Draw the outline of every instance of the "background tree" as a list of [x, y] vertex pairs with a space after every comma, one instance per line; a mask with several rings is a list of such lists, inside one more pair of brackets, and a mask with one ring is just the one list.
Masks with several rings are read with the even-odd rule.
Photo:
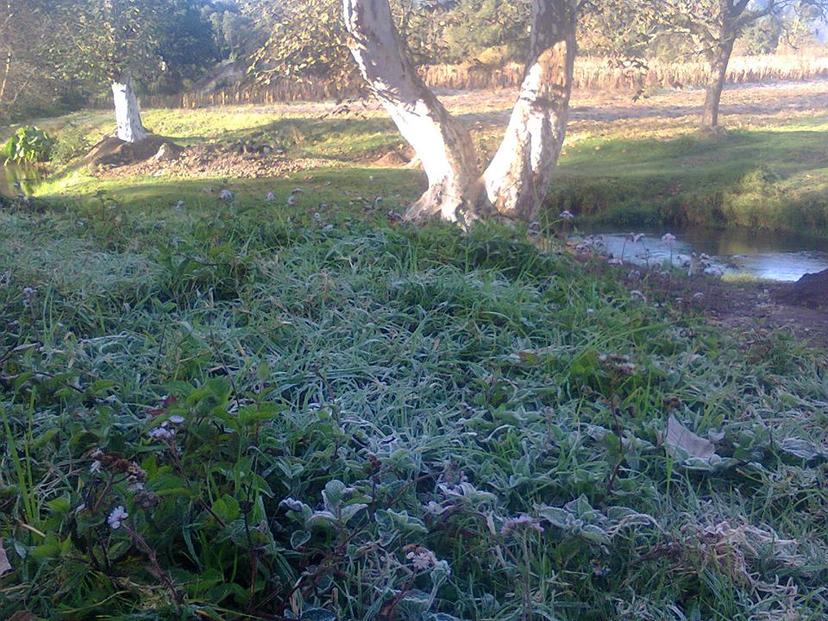
[[116, 122], [116, 136], [122, 141], [131, 143], [143, 140], [148, 134], [143, 125], [134, 86], [135, 76], [157, 78], [162, 70], [162, 59], [158, 51], [165, 19], [169, 16], [170, 3], [165, 0], [60, 0], [63, 47], [62, 51], [64, 78], [77, 79], [96, 85], [108, 83], [112, 90]]
[[[263, 20], [272, 26], [266, 42], [252, 55], [252, 71], [260, 82], [268, 83], [275, 79], [305, 80], [314, 78], [323, 79], [334, 85], [340, 96], [351, 95], [362, 83], [348, 48], [348, 34], [343, 24], [341, 0], [286, 0], [277, 4], [266, 0], [256, 5]], [[390, 5], [396, 29], [404, 35], [406, 53], [418, 64], [435, 61], [441, 32], [435, 28], [434, 14], [444, 15], [448, 8], [435, 0], [392, 0]]]
[[168, 0], [168, 5], [164, 8], [163, 19], [158, 33], [157, 53], [161, 60], [162, 71], [157, 74], [157, 78], [148, 80], [147, 87], [158, 92], [173, 93], [189, 87], [193, 82], [201, 77], [221, 59], [211, 22], [202, 10], [203, 4], [194, 0]]
[[666, 31], [684, 35], [691, 41], [694, 52], [703, 56], [708, 63], [710, 79], [706, 89], [706, 97], [700, 126], [706, 130], [714, 131], [718, 129], [720, 105], [730, 60], [737, 40], [750, 28], [755, 26], [761, 21], [770, 18], [782, 25], [785, 16], [793, 12], [805, 19], [816, 20], [828, 10], [828, 0], [653, 0], [650, 9], [653, 20], [666, 23]]
[[0, 0], [0, 120], [11, 120], [17, 113], [25, 110], [27, 114], [48, 109], [59, 99], [58, 85], [50, 78], [54, 67], [54, 59], [50, 51], [53, 32], [52, 16], [48, 2], [41, 0]]
[[222, 60], [236, 61], [247, 57], [263, 46], [274, 26], [267, 18], [275, 12], [273, 2], [262, 3], [255, 0], [238, 1], [234, 2], [228, 1], [212, 2], [208, 1], [201, 3], [200, 10], [204, 19], [210, 23], [215, 46]]
[[142, 122], [135, 87], [135, 80], [164, 89], [171, 89], [186, 79], [194, 79], [217, 59], [208, 22], [202, 17], [197, 0], [55, 0], [53, 12], [60, 16], [56, 21], [61, 28], [56, 56], [60, 58], [61, 78], [85, 84], [88, 91], [94, 93], [108, 83], [112, 91], [118, 138], [129, 143], [141, 141], [148, 136]]
[[528, 32], [531, 16], [528, 3], [503, 0], [458, 0], [447, 13], [444, 24], [444, 52], [438, 60], [442, 62], [462, 62], [475, 61], [487, 64], [501, 64], [505, 62], [525, 59], [528, 48]]

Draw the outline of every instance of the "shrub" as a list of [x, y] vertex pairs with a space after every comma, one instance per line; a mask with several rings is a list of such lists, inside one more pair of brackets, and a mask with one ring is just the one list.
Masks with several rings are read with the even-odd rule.
[[51, 160], [58, 164], [66, 164], [78, 157], [85, 155], [90, 150], [91, 145], [84, 131], [80, 128], [76, 126], [72, 126], [61, 134], [60, 138], [56, 142], [52, 151]]
[[18, 129], [15, 133], [5, 144], [2, 151], [7, 163], [11, 162], [20, 164], [25, 163], [29, 164], [46, 161], [50, 159], [55, 142], [45, 131], [33, 126], [26, 126]]

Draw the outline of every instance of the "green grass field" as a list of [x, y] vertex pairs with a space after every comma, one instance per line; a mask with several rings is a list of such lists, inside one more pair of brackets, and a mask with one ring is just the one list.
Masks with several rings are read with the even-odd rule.
[[[725, 331], [676, 298], [675, 277], [655, 270], [637, 281], [597, 260], [577, 260], [554, 241], [535, 243], [523, 231], [483, 224], [467, 233], [442, 223], [416, 228], [390, 223], [386, 214], [416, 196], [422, 182], [416, 171], [357, 164], [400, 142], [379, 116], [354, 125], [342, 120], [150, 111], [146, 124], [185, 143], [205, 138], [230, 141], [264, 132], [295, 156], [330, 158], [331, 164], [275, 180], [127, 178], [101, 180], [75, 169], [43, 185], [33, 206], [0, 210], [0, 542], [0, 619], [24, 619], [213, 620], [640, 621], [818, 621], [828, 617], [828, 366], [825, 356], [779, 331]], [[643, 202], [645, 186], [666, 187], [673, 162], [682, 161], [683, 192], [758, 191], [750, 181], [763, 166], [776, 172], [761, 180], [780, 190], [807, 174], [814, 192], [827, 177], [819, 139], [826, 121], [810, 119], [760, 132], [748, 128], [711, 143], [678, 129], [670, 139], [573, 134], [555, 200], [578, 205], [583, 216], [649, 220], [664, 202]], [[591, 209], [574, 192], [611, 192], [625, 209]], [[100, 135], [108, 120], [98, 113], [71, 117], [84, 133]], [[216, 199], [219, 186], [236, 191], [232, 204]], [[598, 157], [612, 171], [599, 176]], [[295, 207], [286, 198], [299, 186]]]

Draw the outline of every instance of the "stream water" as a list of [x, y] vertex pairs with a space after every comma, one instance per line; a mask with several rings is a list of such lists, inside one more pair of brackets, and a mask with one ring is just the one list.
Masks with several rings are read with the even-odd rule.
[[0, 195], [8, 197], [16, 197], [22, 193], [26, 195], [31, 195], [35, 186], [42, 178], [40, 171], [33, 167], [28, 167], [11, 164], [9, 165], [0, 165]]
[[672, 232], [677, 240], [671, 243], [662, 239], [666, 231], [644, 231], [645, 237], [639, 241], [630, 241], [631, 234], [606, 229], [590, 231], [590, 235], [595, 239], [614, 257], [642, 265], [659, 265], [671, 262], [677, 266], [690, 266], [693, 254], [710, 256], [710, 272], [749, 277], [778, 282], [791, 282], [799, 280], [803, 275], [828, 269], [828, 240], [795, 235], [763, 232], [759, 233], [748, 230], [715, 230], [694, 228]]

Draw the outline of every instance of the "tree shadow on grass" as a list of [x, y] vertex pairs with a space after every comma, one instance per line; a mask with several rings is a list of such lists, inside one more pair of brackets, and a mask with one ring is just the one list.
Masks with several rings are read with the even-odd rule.
[[[260, 209], [263, 215], [307, 217], [321, 211], [332, 213], [384, 213], [392, 209], [399, 209], [417, 197], [425, 188], [423, 175], [417, 171], [404, 169], [351, 167], [353, 168], [321, 168], [276, 178], [239, 179], [229, 178], [184, 179], [159, 177], [90, 179], [67, 190], [43, 193], [38, 197], [55, 205], [67, 202], [89, 204], [105, 200], [132, 209], [149, 210], [165, 213], [177, 207], [191, 212], [208, 214], [217, 211], [226, 211], [231, 207], [243, 209]], [[219, 193], [226, 189], [233, 192], [233, 202], [222, 201]], [[272, 200], [267, 200], [268, 193], [273, 193]]]

